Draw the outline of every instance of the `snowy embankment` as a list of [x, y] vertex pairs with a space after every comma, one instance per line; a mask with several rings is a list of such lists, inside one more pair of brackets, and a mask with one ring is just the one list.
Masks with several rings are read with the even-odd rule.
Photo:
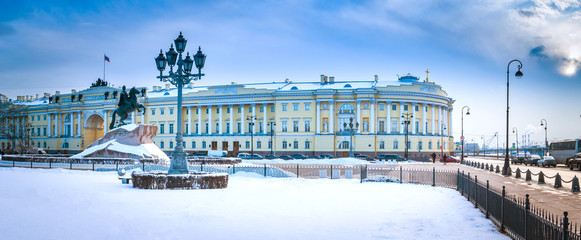
[[134, 189], [129, 185], [122, 185], [118, 179], [116, 173], [108, 172], [74, 171], [55, 169], [0, 168], [0, 213], [0, 230], [3, 239], [350, 239], [510, 239], [498, 232], [490, 221], [468, 201], [452, 189], [417, 185], [386, 183], [360, 183], [356, 180], [311, 180], [291, 178], [265, 178], [248, 172], [231, 175], [228, 188], [217, 190], [146, 190]]

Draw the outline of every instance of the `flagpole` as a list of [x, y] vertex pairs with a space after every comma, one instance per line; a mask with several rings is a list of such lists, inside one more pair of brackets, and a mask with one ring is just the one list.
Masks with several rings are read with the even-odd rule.
[[105, 78], [105, 56], [103, 59], [103, 64], [104, 68], [103, 73], [103, 81], [107, 80]]

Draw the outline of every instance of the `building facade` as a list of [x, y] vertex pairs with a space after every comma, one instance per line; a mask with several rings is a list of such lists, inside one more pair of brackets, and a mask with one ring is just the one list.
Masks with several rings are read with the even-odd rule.
[[[454, 142], [452, 136], [452, 113], [454, 100], [448, 96], [441, 86], [426, 80], [421, 80], [409, 74], [394, 81], [379, 81], [377, 77], [372, 81], [334, 81], [333, 77], [321, 76], [321, 80], [316, 82], [283, 82], [202, 86], [187, 85], [183, 90], [183, 109], [177, 109], [177, 88], [154, 86], [151, 92], [142, 87], [139, 102], [146, 107], [145, 112], [133, 112], [131, 119], [132, 123], [157, 125], [159, 130], [154, 143], [169, 154], [175, 146], [177, 111], [182, 111], [185, 148], [189, 153], [213, 150], [225, 150], [234, 155], [240, 152], [286, 155], [298, 153], [311, 155], [318, 154], [330, 154], [338, 157], [347, 156], [351, 146], [355, 152], [371, 156], [388, 153], [403, 155], [405, 151], [406, 126], [408, 135], [408, 151], [410, 157], [427, 159], [434, 152], [438, 154], [453, 152]], [[0, 130], [9, 126], [16, 126], [17, 131], [27, 143], [50, 152], [75, 153], [83, 150], [106, 133], [116, 107], [121, 89], [111, 87], [101, 81], [87, 89], [64, 94], [46, 94], [42, 97], [22, 96], [12, 103], [26, 106], [25, 111], [20, 115], [0, 118]], [[14, 146], [14, 141], [4, 138], [0, 140], [2, 149], [6, 150]], [[348, 131], [351, 121], [359, 126], [353, 131]]]

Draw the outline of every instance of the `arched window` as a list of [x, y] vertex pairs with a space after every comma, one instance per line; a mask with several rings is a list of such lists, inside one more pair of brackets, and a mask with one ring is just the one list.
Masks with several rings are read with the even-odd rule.
[[355, 108], [354, 107], [352, 104], [348, 103], [346, 103], [342, 104], [339, 108], [339, 113], [354, 113]]

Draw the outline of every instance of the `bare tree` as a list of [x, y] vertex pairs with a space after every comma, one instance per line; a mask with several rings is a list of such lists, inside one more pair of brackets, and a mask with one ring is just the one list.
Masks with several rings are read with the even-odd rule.
[[27, 107], [24, 105], [15, 104], [3, 95], [0, 94], [0, 139], [4, 139], [8, 140], [8, 147], [6, 148], [6, 152], [26, 152], [29, 146], [28, 141], [29, 137], [27, 133], [26, 129], [31, 127], [27, 120]]

